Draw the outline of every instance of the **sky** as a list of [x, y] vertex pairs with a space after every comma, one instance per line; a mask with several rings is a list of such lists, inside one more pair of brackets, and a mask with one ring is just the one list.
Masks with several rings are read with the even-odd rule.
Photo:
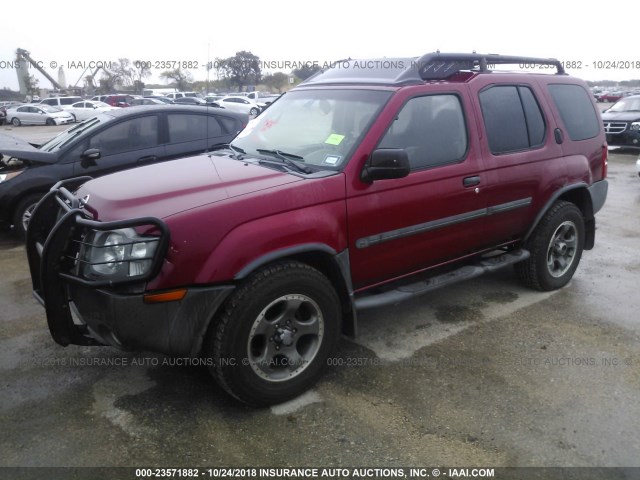
[[[82, 86], [83, 69], [73, 68], [82, 63], [115, 61], [119, 58], [152, 62], [152, 75], [146, 83], [163, 83], [158, 75], [176, 62], [190, 62], [197, 67], [188, 69], [196, 80], [207, 80], [206, 61], [233, 56], [237, 51], [246, 50], [269, 62], [326, 62], [348, 58], [359, 59], [411, 57], [438, 50], [442, 52], [472, 52], [557, 58], [575, 68], [567, 68], [569, 73], [587, 80], [619, 80], [640, 79], [640, 53], [631, 30], [614, 29], [615, 20], [599, 20], [587, 3], [572, 1], [544, 0], [530, 1], [462, 0], [437, 2], [397, 0], [381, 3], [340, 0], [323, 0], [319, 2], [282, 0], [275, 2], [268, 1], [155, 3], [112, 0], [108, 3], [68, 0], [58, 7], [40, 0], [23, 3], [11, 0], [3, 3], [3, 21], [0, 45], [0, 88], [18, 89], [17, 75], [13, 65], [16, 48], [26, 49], [57, 80], [59, 67], [63, 66], [68, 84]], [[40, 87], [48, 88], [51, 84], [33, 68]]]

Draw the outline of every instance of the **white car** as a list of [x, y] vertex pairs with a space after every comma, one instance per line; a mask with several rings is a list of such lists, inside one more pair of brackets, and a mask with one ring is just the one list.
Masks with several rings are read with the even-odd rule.
[[257, 116], [262, 110], [258, 104], [242, 96], [228, 96], [214, 102], [224, 108], [229, 110], [254, 116]]
[[65, 110], [73, 115], [76, 121], [82, 121], [96, 116], [101, 113], [112, 110], [118, 109], [121, 107], [113, 107], [101, 101], [90, 101], [88, 100], [75, 103]]
[[636, 169], [639, 176], [640, 176], [640, 158], [638, 158], [638, 160], [636, 162]]
[[43, 104], [29, 104], [7, 109], [7, 123], [11, 122], [14, 126], [27, 125], [57, 125], [73, 123], [75, 118], [68, 112], [55, 107]]

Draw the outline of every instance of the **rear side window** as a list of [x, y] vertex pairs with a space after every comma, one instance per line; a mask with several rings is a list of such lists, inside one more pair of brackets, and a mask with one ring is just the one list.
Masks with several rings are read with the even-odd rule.
[[601, 127], [589, 95], [580, 85], [560, 84], [552, 84], [548, 86], [552, 98], [559, 112], [566, 129], [571, 140], [576, 141], [592, 138], [598, 135]]
[[225, 133], [237, 133], [242, 127], [237, 120], [224, 116], [220, 116], [215, 118], [222, 124], [224, 134]]
[[189, 114], [172, 114], [168, 116], [169, 138], [171, 143], [179, 143], [217, 137], [224, 134], [221, 127], [216, 118], [210, 116]]
[[539, 106], [531, 90], [526, 86], [505, 85], [491, 87], [481, 92], [479, 96], [484, 122], [490, 149], [493, 154], [499, 154], [520, 151], [538, 147], [543, 144], [546, 130], [544, 119]]
[[411, 167], [415, 170], [461, 161], [464, 157], [467, 149], [467, 135], [463, 111], [458, 97], [451, 94], [444, 94], [412, 98], [404, 106], [388, 130], [377, 148], [402, 148], [407, 151]]

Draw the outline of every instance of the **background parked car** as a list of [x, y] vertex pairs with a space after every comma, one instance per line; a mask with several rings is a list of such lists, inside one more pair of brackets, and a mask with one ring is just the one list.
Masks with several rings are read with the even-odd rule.
[[135, 98], [131, 100], [130, 104], [131, 106], [150, 105], [165, 105], [166, 103], [160, 100], [152, 98]]
[[207, 102], [204, 100], [200, 98], [194, 97], [179, 97], [181, 98], [177, 98], [173, 101], [175, 104], [196, 105], [202, 105], [206, 106]]
[[174, 103], [172, 99], [169, 98], [164, 96], [155, 95], [153, 96], [145, 96], [144, 98], [154, 99], [166, 104], [172, 104]]
[[97, 101], [90, 101], [88, 100], [75, 103], [66, 110], [74, 116], [75, 121], [82, 121], [96, 116], [101, 113], [115, 109], [120, 107], [113, 107], [103, 102]]
[[135, 98], [137, 98], [132, 95], [122, 94], [114, 94], [110, 95], [107, 95], [101, 100], [111, 106], [118, 107], [128, 107], [131, 105], [131, 101]]
[[203, 98], [207, 103], [212, 103], [222, 99], [225, 98], [226, 95], [208, 95]]
[[4, 107], [0, 107], [0, 125], [4, 125], [6, 122], [6, 110]]
[[176, 98], [193, 97], [200, 97], [200, 95], [196, 92], [174, 92], [166, 94], [167, 97], [173, 100], [178, 99]]
[[39, 104], [47, 105], [60, 108], [61, 109], [65, 109], [70, 108], [72, 104], [83, 100], [82, 97], [76, 96], [69, 96], [67, 97], [52, 97], [41, 100]]
[[258, 115], [261, 111], [260, 106], [254, 102], [244, 97], [240, 96], [229, 96], [213, 102], [227, 109], [233, 111], [251, 115], [254, 116]]
[[[115, 109], [79, 123], [37, 148], [16, 138], [0, 134], [0, 152], [4, 157], [0, 167], [0, 222], [13, 223], [17, 234], [24, 235], [31, 213], [39, 200], [58, 180], [87, 175], [94, 177], [121, 170], [204, 152], [217, 144], [229, 143], [248, 123], [248, 116], [219, 109], [206, 109], [194, 106], [159, 105]], [[52, 108], [44, 105], [36, 108]]]
[[50, 106], [45, 104], [29, 104], [7, 109], [7, 116], [6, 121], [11, 123], [15, 126], [26, 125], [57, 125], [73, 123], [75, 121], [73, 116], [69, 113], [59, 108]]
[[619, 92], [604, 92], [597, 97], [599, 102], [605, 102], [614, 103], [618, 101], [619, 99], [623, 97], [623, 94]]
[[615, 146], [636, 148], [640, 148], [640, 95], [636, 95], [622, 98], [602, 114], [607, 143], [610, 146]]

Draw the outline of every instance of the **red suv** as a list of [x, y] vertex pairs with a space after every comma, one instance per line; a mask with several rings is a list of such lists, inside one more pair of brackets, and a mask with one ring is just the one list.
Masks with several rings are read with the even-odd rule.
[[[490, 55], [432, 53], [420, 58], [346, 61], [316, 74], [283, 96], [247, 126], [232, 143], [213, 152], [114, 174], [86, 182], [86, 178], [60, 183], [39, 203], [28, 227], [27, 246], [35, 294], [44, 304], [52, 337], [61, 345], [104, 345], [184, 356], [207, 365], [222, 387], [239, 400], [256, 406], [281, 402], [300, 394], [317, 381], [342, 333], [355, 335], [357, 310], [387, 305], [512, 264], [524, 283], [541, 291], [561, 288], [571, 279], [583, 252], [595, 246], [595, 216], [606, 200], [607, 145], [597, 107], [585, 82], [566, 75], [558, 60]], [[537, 64], [555, 67], [557, 74], [506, 73], [490, 70], [497, 64]]]
[[120, 107], [128, 107], [131, 105], [131, 101], [136, 98], [130, 95], [106, 95], [102, 101], [107, 104], [111, 106]]

